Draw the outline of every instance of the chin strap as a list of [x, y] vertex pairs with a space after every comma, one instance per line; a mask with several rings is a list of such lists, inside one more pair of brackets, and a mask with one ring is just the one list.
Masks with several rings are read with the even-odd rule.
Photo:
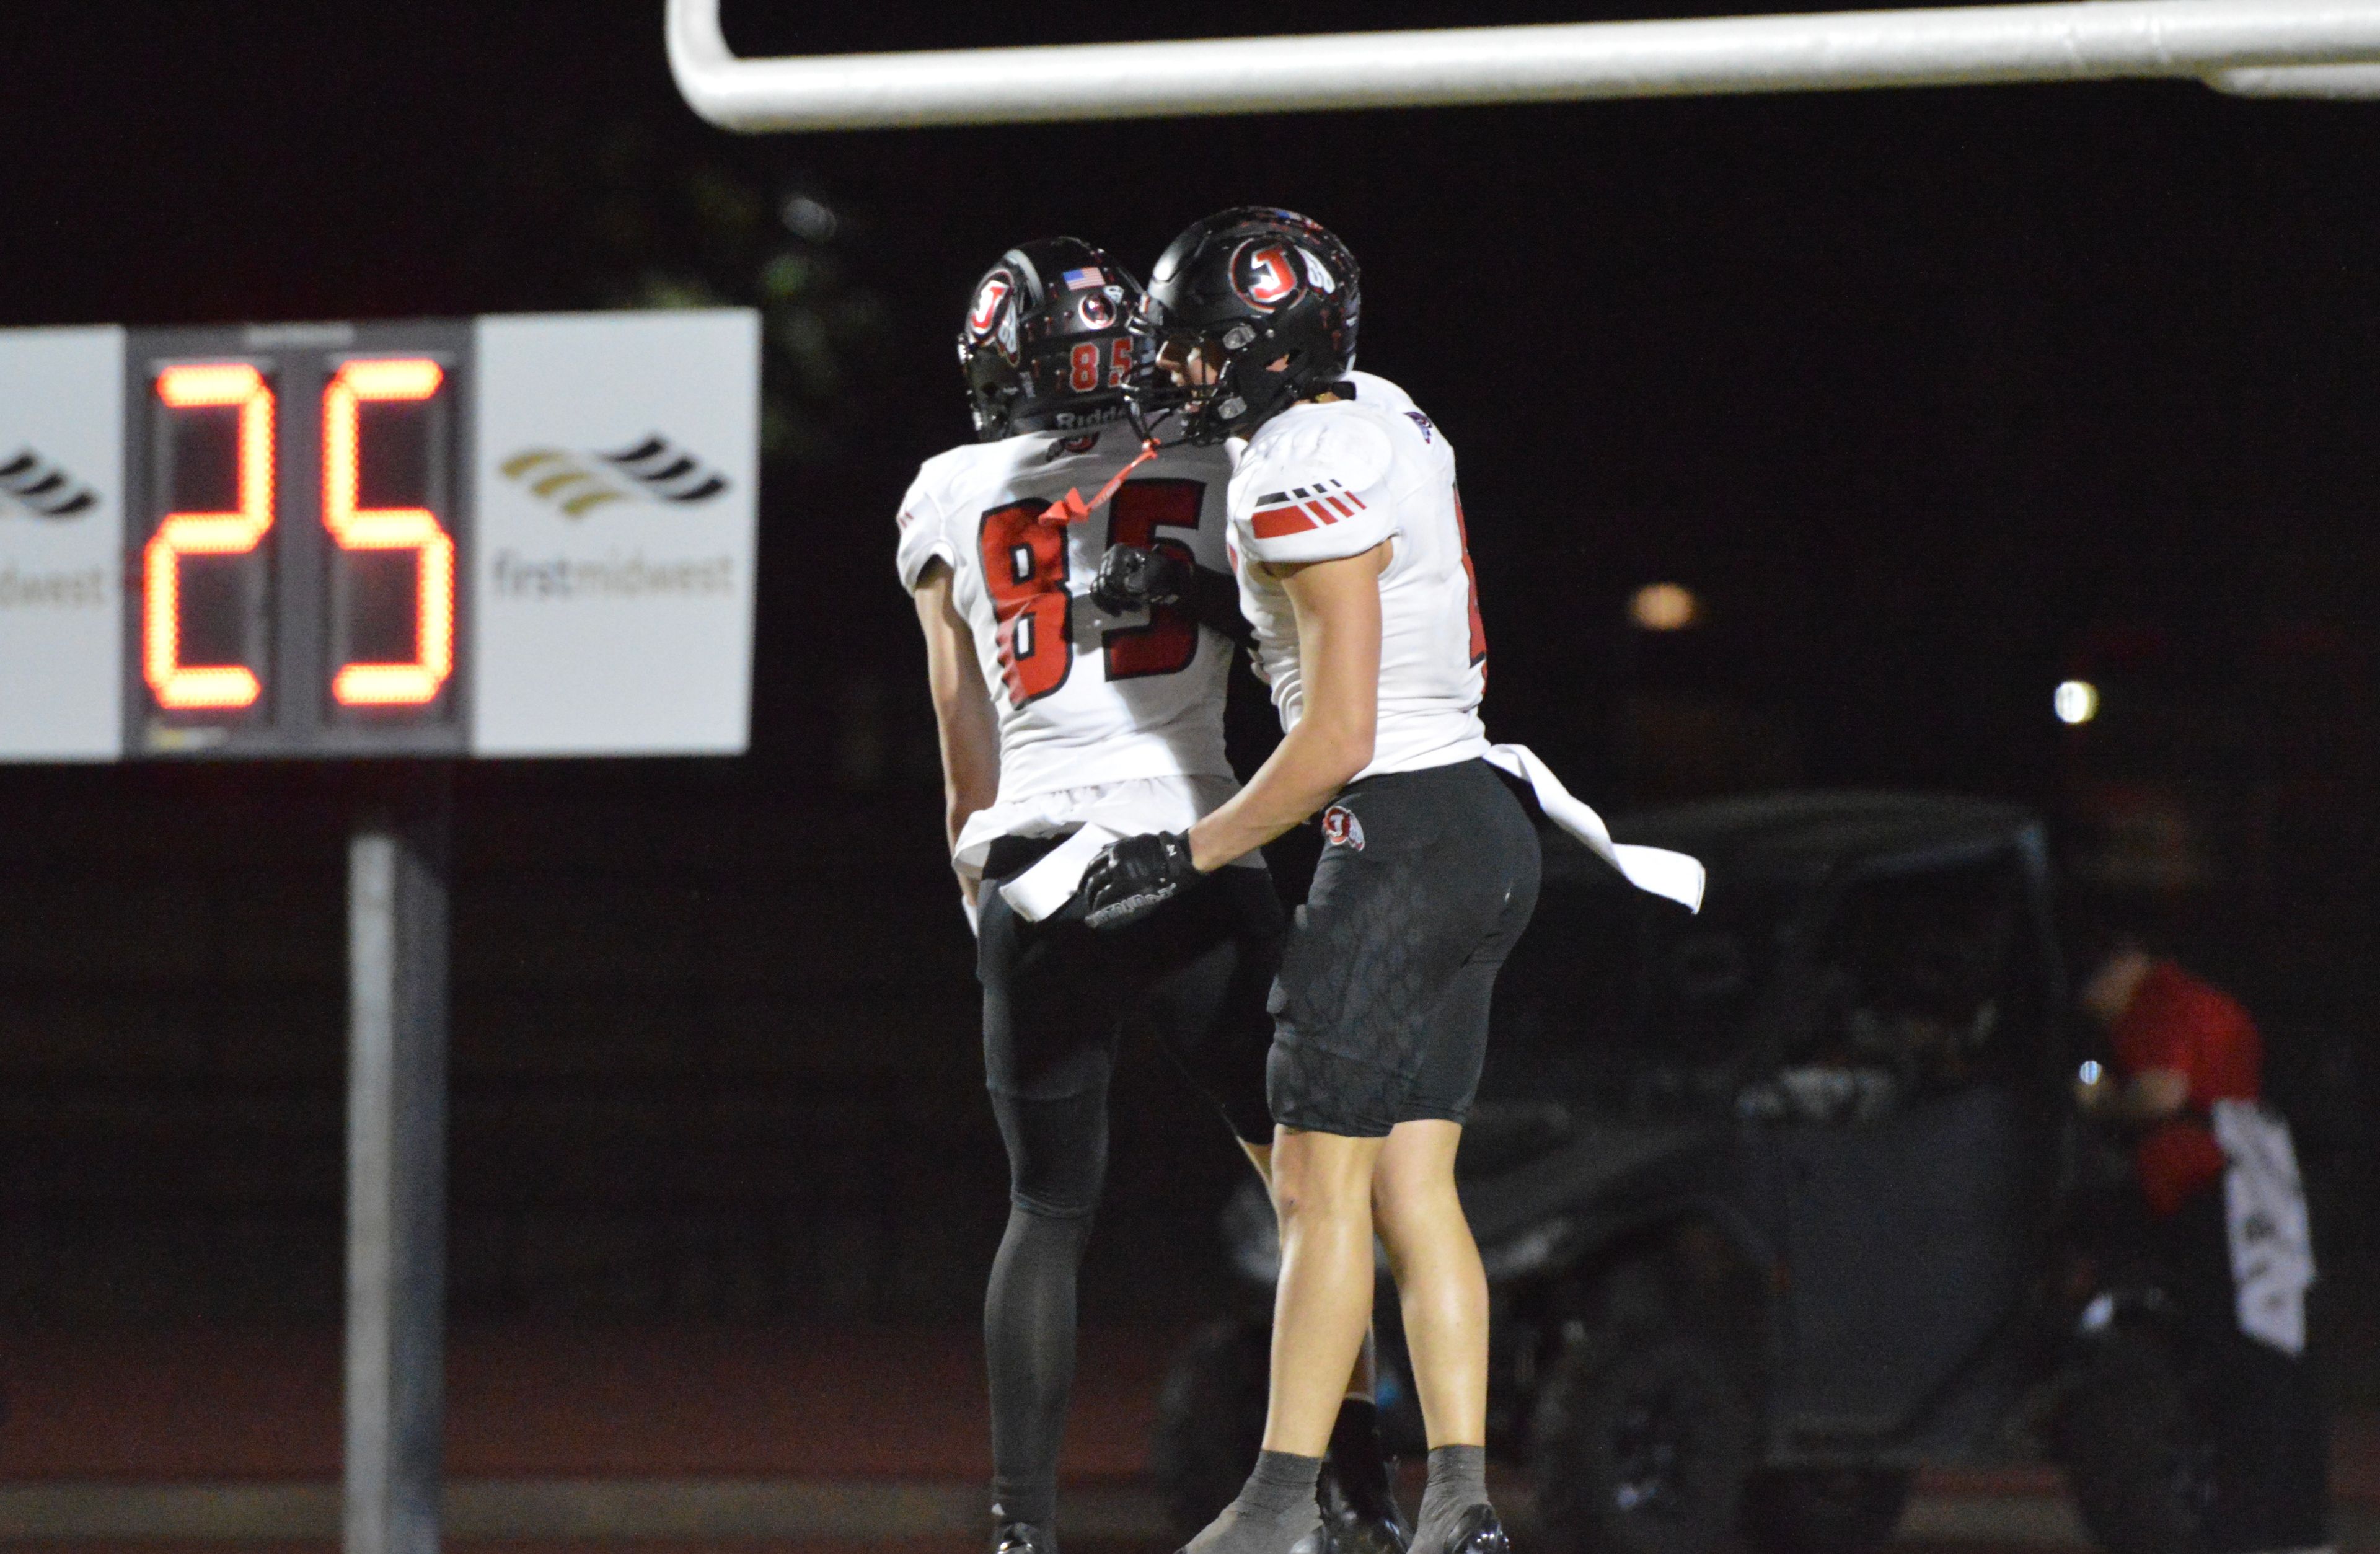
[[1120, 469], [1088, 500], [1084, 499], [1078, 489], [1070, 489], [1065, 496], [1054, 502], [1040, 515], [1039, 522], [1064, 527], [1081, 521], [1111, 499], [1129, 476], [1142, 465], [1156, 458], [1163, 446], [1153, 434], [1145, 440], [1137, 455]]

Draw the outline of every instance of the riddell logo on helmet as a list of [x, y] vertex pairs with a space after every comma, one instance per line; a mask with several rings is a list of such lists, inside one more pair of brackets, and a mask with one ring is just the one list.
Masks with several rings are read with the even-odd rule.
[[1232, 255], [1232, 273], [1234, 287], [1245, 299], [1257, 308], [1270, 311], [1296, 296], [1302, 285], [1297, 264], [1298, 250], [1279, 242], [1250, 238]]
[[1365, 850], [1366, 843], [1364, 829], [1354, 813], [1343, 805], [1334, 804], [1324, 812], [1322, 829], [1327, 845], [1346, 846], [1357, 851]]

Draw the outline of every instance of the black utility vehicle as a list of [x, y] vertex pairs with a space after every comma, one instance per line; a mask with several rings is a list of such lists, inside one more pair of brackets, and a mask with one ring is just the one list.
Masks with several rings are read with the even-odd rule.
[[[1998, 1458], [2025, 1449], [2070, 1350], [2073, 1306], [2055, 1226], [2075, 1141], [2044, 831], [2025, 809], [1943, 795], [1800, 795], [1703, 804], [1641, 815], [1616, 829], [1622, 839], [1690, 851], [1709, 866], [1708, 902], [1698, 917], [1629, 889], [1567, 837], [1547, 831], [1545, 887], [1534, 924], [1499, 983], [1488, 1064], [1459, 1171], [1494, 1295], [1490, 1451], [1524, 1467], [1536, 1502], [1530, 1542], [1562, 1554], [1692, 1554], [1741, 1531], [1766, 1549], [1863, 1550], [1889, 1536], [1919, 1463]], [[1264, 1409], [1266, 1323], [1253, 1298], [1248, 1314], [1203, 1331], [1175, 1363], [1154, 1454], [1172, 1510], [1192, 1528], [1231, 1497], [1254, 1456]], [[1227, 1239], [1253, 1293], [1278, 1271], [1270, 1208], [1253, 1184], [1226, 1212]], [[1377, 1304], [1391, 1437], [1408, 1453], [1422, 1446], [1386, 1281]]]

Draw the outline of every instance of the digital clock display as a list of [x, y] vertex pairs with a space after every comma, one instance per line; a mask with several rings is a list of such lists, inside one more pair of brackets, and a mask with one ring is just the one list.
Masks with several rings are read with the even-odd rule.
[[243, 348], [269, 332], [217, 331], [140, 336], [127, 385], [140, 398], [128, 455], [128, 576], [139, 581], [128, 625], [129, 742], [163, 751], [441, 753], [465, 747], [456, 669], [463, 589], [457, 563], [469, 526], [455, 478], [468, 416], [468, 333], [461, 325], [438, 324], [356, 327], [337, 346]]
[[758, 416], [758, 322], [747, 311], [716, 311], [150, 330], [0, 331], [0, 759], [720, 752], [747, 743]]

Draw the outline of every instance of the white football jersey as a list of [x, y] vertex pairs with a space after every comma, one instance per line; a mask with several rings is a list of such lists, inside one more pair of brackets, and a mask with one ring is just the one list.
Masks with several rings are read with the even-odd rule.
[[1424, 769], [1480, 757], [1488, 749], [1478, 710], [1484, 689], [1486, 645], [1456, 485], [1455, 457], [1443, 435], [1398, 386], [1368, 373], [1350, 373], [1354, 398], [1295, 406], [1260, 426], [1240, 454], [1229, 493], [1232, 560], [1244, 612], [1257, 630], [1260, 665], [1285, 730], [1295, 727], [1304, 711], [1297, 633], [1287, 589], [1263, 565], [1322, 561], [1359, 554], [1393, 538], [1392, 560], [1379, 577], [1382, 641], [1374, 759], [1358, 776]]
[[1154, 779], [1220, 779], [1224, 797], [1235, 786], [1224, 749], [1222, 712], [1232, 643], [1197, 625], [1187, 606], [1107, 614], [1088, 596], [1109, 544], [1164, 545], [1217, 572], [1226, 568], [1225, 495], [1232, 471], [1225, 449], [1174, 446], [1143, 467], [1085, 521], [1066, 527], [1041, 523], [1043, 509], [1072, 489], [1088, 498], [1140, 450], [1128, 428], [1119, 425], [1083, 434], [1033, 433], [958, 447], [926, 461], [902, 504], [897, 558], [901, 582], [914, 590], [929, 561], [939, 557], [953, 568], [954, 604], [969, 625], [999, 722], [1001, 809], [1040, 795]]

